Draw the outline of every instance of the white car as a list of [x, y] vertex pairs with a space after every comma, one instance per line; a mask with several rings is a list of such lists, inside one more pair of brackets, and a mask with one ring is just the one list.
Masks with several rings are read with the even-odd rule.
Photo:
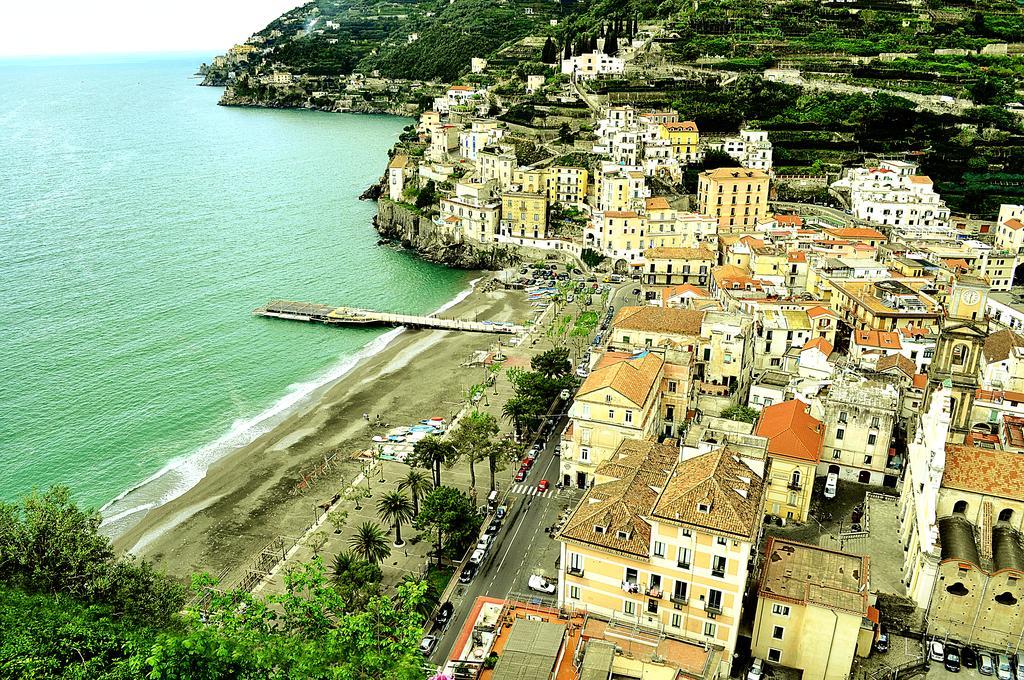
[[482, 562], [485, 556], [485, 550], [481, 549], [476, 549], [472, 554], [469, 560], [470, 563], [478, 565]]
[[824, 494], [825, 498], [830, 499], [835, 498], [837, 492], [838, 478], [838, 474], [834, 473], [829, 473], [826, 478], [824, 489]]
[[930, 655], [929, 656], [932, 661], [944, 662], [945, 658], [945, 648], [943, 643], [938, 640], [932, 640], [929, 646]]
[[476, 546], [476, 550], [481, 551], [486, 551], [490, 545], [492, 539], [492, 535], [488, 534], [484, 534], [479, 540]]
[[434, 635], [427, 635], [422, 640], [419, 647], [420, 652], [425, 656], [429, 656], [433, 651], [437, 645], [438, 641], [438, 637]]
[[556, 585], [543, 576], [539, 575], [534, 575], [529, 578], [528, 584], [530, 589], [547, 594], [553, 594], [556, 590]]

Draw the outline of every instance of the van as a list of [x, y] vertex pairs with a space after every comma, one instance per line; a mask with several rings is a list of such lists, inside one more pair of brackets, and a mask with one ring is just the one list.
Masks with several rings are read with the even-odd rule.
[[498, 494], [497, 490], [493, 490], [495, 491], [491, 491], [487, 499], [488, 512], [493, 512], [497, 505], [498, 499]]
[[764, 672], [763, 660], [759, 658], [754, 658], [753, 664], [747, 674], [746, 679], [749, 680], [762, 680]]
[[838, 478], [838, 473], [829, 473], [826, 478], [824, 489], [824, 497], [830, 499], [835, 498], [837, 492]]

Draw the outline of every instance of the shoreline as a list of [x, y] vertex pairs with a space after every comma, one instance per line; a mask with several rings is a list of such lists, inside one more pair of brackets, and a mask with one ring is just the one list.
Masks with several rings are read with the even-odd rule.
[[[474, 353], [495, 347], [496, 337], [485, 334], [395, 329], [396, 335], [379, 351], [365, 357], [341, 376], [315, 389], [277, 424], [245, 445], [232, 449], [212, 463], [200, 481], [175, 498], [148, 511], [141, 521], [114, 538], [115, 549], [149, 559], [162, 569], [182, 578], [199, 571], [225, 575], [243, 568], [265, 545], [279, 536], [296, 536], [313, 520], [313, 506], [328, 500], [359, 471], [353, 453], [368, 448], [373, 431], [361, 414], [380, 415], [393, 426], [433, 416], [448, 416], [463, 399], [463, 389], [480, 381], [480, 368], [463, 366]], [[514, 291], [481, 291], [480, 277], [444, 307], [463, 317], [481, 316], [496, 321], [522, 321], [529, 313], [530, 303]], [[304, 474], [336, 450], [340, 462], [306, 492], [296, 493], [295, 487]]]

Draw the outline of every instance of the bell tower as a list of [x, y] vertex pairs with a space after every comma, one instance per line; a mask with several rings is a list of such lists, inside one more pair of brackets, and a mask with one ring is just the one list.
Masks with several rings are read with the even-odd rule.
[[946, 315], [940, 322], [940, 332], [934, 357], [929, 369], [924, 408], [928, 409], [935, 394], [945, 384], [951, 403], [950, 429], [949, 438], [951, 442], [962, 443], [971, 429], [971, 412], [976, 391], [979, 385], [980, 360], [985, 340], [988, 335], [988, 323], [985, 317], [985, 307], [989, 286], [987, 280], [971, 276], [961, 276], [953, 285], [948, 301]]

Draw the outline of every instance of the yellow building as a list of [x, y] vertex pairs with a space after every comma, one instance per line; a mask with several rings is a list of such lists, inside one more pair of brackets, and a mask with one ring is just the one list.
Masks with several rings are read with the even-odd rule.
[[901, 327], [912, 326], [937, 331], [941, 310], [936, 300], [920, 292], [925, 283], [910, 284], [895, 280], [873, 281], [849, 281], [831, 280], [832, 293], [830, 301], [833, 310], [850, 326], [856, 330], [894, 331]]
[[799, 522], [806, 522], [809, 514], [816, 468], [820, 461], [825, 429], [824, 424], [809, 414], [809, 406], [798, 400], [791, 400], [764, 407], [753, 434], [768, 438], [766, 453], [770, 462], [769, 471], [766, 475], [767, 487], [764, 512]]
[[548, 168], [547, 185], [548, 196], [550, 201], [555, 201], [566, 204], [585, 204], [589, 187], [589, 172], [583, 168], [571, 166], [553, 166]]
[[698, 212], [717, 218], [720, 234], [741, 233], [750, 231], [768, 217], [769, 175], [763, 170], [723, 167], [701, 173], [698, 180]]
[[593, 249], [612, 260], [616, 270], [624, 270], [629, 264], [642, 265], [647, 220], [646, 216], [633, 211], [609, 211], [595, 212], [585, 231], [585, 245]]
[[560, 471], [564, 484], [584, 488], [592, 482], [595, 469], [609, 458], [623, 440], [648, 438], [657, 432], [660, 406], [659, 391], [664, 371], [664, 360], [658, 355], [650, 352], [634, 358], [629, 353], [609, 352], [603, 355], [581, 386], [570, 409], [570, 423], [563, 438], [560, 456]]
[[671, 637], [705, 643], [723, 651], [722, 671], [728, 673], [738, 634], [743, 595], [750, 560], [762, 526], [761, 510], [764, 487], [760, 475], [726, 447], [680, 461], [674, 439], [665, 442], [627, 440], [621, 443], [611, 458], [596, 471], [596, 484], [588, 490], [558, 535], [561, 545], [558, 604], [585, 607], [591, 616], [643, 625]]
[[647, 286], [664, 286], [688, 283], [701, 286], [707, 285], [712, 267], [717, 266], [717, 253], [707, 248], [656, 247], [647, 249], [644, 253], [646, 264], [643, 281]]
[[502, 194], [501, 231], [504, 235], [515, 238], [527, 238], [540, 239], [547, 238], [548, 222], [548, 204], [546, 195], [540, 193], [526, 192], [511, 192]]
[[845, 680], [849, 677], [855, 655], [868, 656], [875, 632], [869, 618], [869, 558], [774, 538], [768, 540], [759, 583], [757, 605], [751, 648], [753, 655], [770, 663], [801, 670], [803, 680]]
[[677, 122], [663, 122], [658, 125], [658, 139], [668, 140], [671, 145], [672, 157], [682, 163], [693, 163], [697, 161], [699, 156], [699, 133], [696, 123], [692, 121], [681, 121]]

